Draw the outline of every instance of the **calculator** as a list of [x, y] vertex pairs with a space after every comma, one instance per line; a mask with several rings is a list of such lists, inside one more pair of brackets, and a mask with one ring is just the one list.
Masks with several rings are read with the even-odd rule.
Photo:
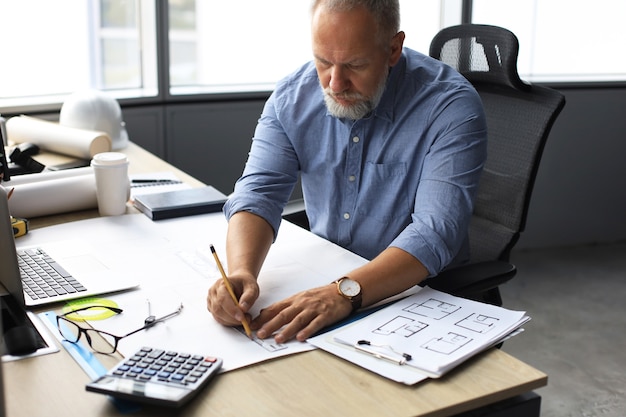
[[118, 398], [144, 403], [174, 407], [179, 407], [186, 403], [206, 385], [219, 371], [222, 365], [222, 359], [205, 355], [184, 353], [147, 347], [143, 347], [133, 355], [124, 359], [104, 375], [86, 385], [87, 391], [109, 395]]

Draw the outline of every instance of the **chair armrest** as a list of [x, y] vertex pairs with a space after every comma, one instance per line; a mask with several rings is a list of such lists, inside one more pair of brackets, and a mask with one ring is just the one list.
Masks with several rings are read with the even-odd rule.
[[439, 275], [425, 280], [421, 285], [427, 285], [434, 289], [454, 295], [469, 298], [473, 298], [474, 295], [489, 291], [508, 281], [516, 275], [516, 268], [514, 265], [504, 261], [488, 261], [473, 264], [465, 265], [442, 271]]

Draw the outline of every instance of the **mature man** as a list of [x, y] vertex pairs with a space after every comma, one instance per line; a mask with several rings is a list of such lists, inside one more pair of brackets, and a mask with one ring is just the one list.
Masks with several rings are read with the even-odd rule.
[[301, 341], [363, 306], [370, 305], [413, 286], [467, 254], [467, 228], [473, 205], [473, 199], [486, 153], [486, 126], [480, 98], [464, 78], [438, 61], [403, 47], [405, 33], [399, 30], [398, 0], [315, 0], [312, 9], [312, 37], [313, 61], [278, 83], [259, 120], [246, 167], [223, 211], [229, 220], [227, 250], [229, 278], [241, 300], [236, 307], [220, 280], [209, 291], [206, 305], [218, 322], [234, 326], [242, 321], [259, 295], [257, 277], [279, 227], [281, 214], [300, 173], [311, 231], [370, 260], [367, 264], [322, 287], [310, 289], [267, 307], [250, 324], [260, 338], [273, 336], [279, 344], [295, 337]]

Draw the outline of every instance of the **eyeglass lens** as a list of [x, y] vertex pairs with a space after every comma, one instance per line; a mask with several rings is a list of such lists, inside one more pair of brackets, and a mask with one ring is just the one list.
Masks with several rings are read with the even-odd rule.
[[66, 319], [62, 318], [58, 322], [59, 331], [64, 338], [68, 341], [74, 343], [78, 342], [82, 333], [84, 333], [88, 343], [94, 351], [101, 353], [110, 354], [115, 352], [116, 348], [116, 338], [106, 333], [91, 329], [82, 328], [75, 323]]

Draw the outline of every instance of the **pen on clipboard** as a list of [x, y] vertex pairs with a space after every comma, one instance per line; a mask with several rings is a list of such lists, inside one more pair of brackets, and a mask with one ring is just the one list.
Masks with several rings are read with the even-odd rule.
[[183, 182], [179, 180], [165, 179], [134, 179], [130, 181], [133, 184], [179, 184]]
[[[215, 249], [211, 243], [210, 248], [212, 253], [219, 270], [221, 274], [225, 285], [235, 305], [238, 305], [239, 301], [236, 296], [233, 289], [231, 284], [226, 275]], [[249, 338], [252, 338], [252, 333], [247, 320], [244, 315], [242, 319], [242, 324], [246, 333]]]
[[[407, 353], [402, 353], [398, 352], [389, 345], [378, 345], [374, 344], [369, 341], [365, 340], [359, 340], [354, 346], [355, 349], [361, 352], [374, 356], [374, 357], [392, 362], [398, 365], [404, 365], [408, 361], [412, 359], [411, 355]], [[387, 349], [392, 352], [394, 355], [387, 354], [377, 350], [371, 348]]]

